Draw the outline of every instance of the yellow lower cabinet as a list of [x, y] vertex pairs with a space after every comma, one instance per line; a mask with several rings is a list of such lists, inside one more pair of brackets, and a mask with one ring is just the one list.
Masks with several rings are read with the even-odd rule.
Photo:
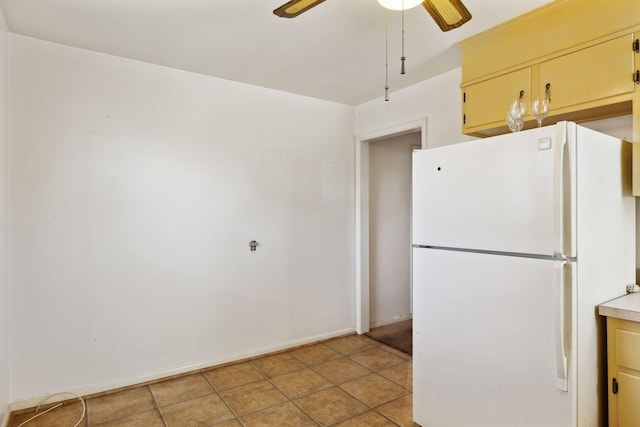
[[640, 397], [640, 376], [633, 375], [622, 372], [618, 372], [617, 378], [618, 386], [618, 401], [617, 426], [623, 427], [640, 426], [640, 402], [637, 401]]
[[635, 427], [640, 426], [640, 323], [608, 317], [607, 322], [608, 375], [609, 383], [608, 397], [609, 401], [609, 427]]

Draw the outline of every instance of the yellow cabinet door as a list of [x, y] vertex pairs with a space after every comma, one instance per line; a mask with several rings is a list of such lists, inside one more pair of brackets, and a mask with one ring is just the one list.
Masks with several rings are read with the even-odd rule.
[[[636, 82], [635, 87], [632, 110], [633, 114], [633, 165], [632, 169], [633, 173], [633, 196], [640, 196], [640, 82]], [[640, 40], [638, 48], [634, 55], [635, 59], [634, 72], [638, 71], [638, 78], [640, 78]], [[640, 33], [639, 31], [634, 34], [634, 40], [640, 39]]]
[[510, 102], [518, 98], [521, 91], [525, 91], [523, 96], [528, 107], [530, 103], [531, 72], [529, 68], [525, 68], [462, 88], [463, 96], [463, 133], [469, 133], [484, 128], [499, 126], [506, 126], [506, 113]]
[[557, 114], [576, 110], [576, 106], [583, 105], [588, 108], [619, 102], [631, 100], [634, 91], [633, 74], [634, 53], [632, 48], [633, 34], [628, 34], [539, 64], [538, 77], [534, 89], [537, 93], [543, 94], [546, 84], [550, 84], [550, 114]]
[[640, 405], [638, 401], [640, 394], [640, 323], [609, 317], [607, 317], [608, 392], [609, 420], [609, 427], [640, 427]]
[[619, 371], [617, 376], [618, 386], [618, 413], [617, 415], [618, 427], [636, 427], [640, 426], [640, 406], [638, 399], [640, 396], [640, 377]]

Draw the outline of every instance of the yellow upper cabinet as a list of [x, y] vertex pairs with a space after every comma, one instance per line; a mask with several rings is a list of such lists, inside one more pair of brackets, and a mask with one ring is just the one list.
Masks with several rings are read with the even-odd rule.
[[[633, 107], [633, 159], [633, 192], [635, 196], [640, 196], [640, 84], [636, 83], [634, 88]], [[635, 40], [639, 40], [638, 45], [634, 55], [635, 59], [634, 74], [635, 78], [640, 80], [640, 32], [635, 32]]]
[[518, 70], [484, 81], [466, 87], [463, 91], [463, 126], [467, 129], [471, 130], [480, 128], [505, 126], [507, 105], [512, 101], [519, 98], [521, 93], [526, 105], [530, 104], [531, 82], [531, 75], [530, 68]]
[[[638, 94], [634, 95], [638, 85], [633, 83], [634, 67], [634, 31], [640, 31], [640, 8], [637, 0], [557, 0], [461, 42], [462, 66], [463, 124], [463, 133], [484, 136], [508, 132], [505, 117], [509, 101], [518, 97], [514, 93], [518, 86], [525, 87], [527, 106], [533, 97], [543, 95], [549, 83], [550, 109], [547, 124], [562, 120], [583, 121], [632, 113], [632, 101], [637, 104]], [[535, 127], [534, 119], [529, 115], [525, 127]]]
[[550, 109], [551, 114], [567, 112], [580, 105], [584, 108], [631, 100], [634, 89], [633, 74], [633, 65], [634, 53], [632, 49], [633, 41], [632, 33], [587, 48], [540, 63], [537, 90], [543, 93], [549, 83]]
[[640, 27], [640, 6], [637, 0], [555, 0], [543, 6], [460, 42], [462, 53], [462, 81], [463, 85], [486, 79], [496, 73], [501, 74], [575, 51], [593, 44], [599, 40], [608, 40], [620, 35], [632, 33]]

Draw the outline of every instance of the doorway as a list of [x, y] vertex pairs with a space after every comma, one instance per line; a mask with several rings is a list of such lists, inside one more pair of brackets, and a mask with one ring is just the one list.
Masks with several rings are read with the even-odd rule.
[[412, 150], [420, 148], [420, 135], [415, 132], [377, 140], [369, 143], [369, 231], [370, 299], [369, 320], [370, 328], [375, 328], [411, 319], [411, 235], [411, 160]]
[[[356, 147], [356, 266], [356, 330], [360, 335], [368, 332], [373, 321], [374, 326], [385, 323], [392, 323], [396, 321], [403, 320], [402, 315], [410, 318], [411, 308], [411, 283], [408, 290], [409, 302], [405, 304], [409, 309], [408, 313], [396, 313], [389, 316], [393, 309], [383, 308], [376, 306], [372, 309], [370, 255], [371, 257], [371, 213], [370, 209], [371, 195], [371, 151], [372, 143], [398, 138], [404, 135], [414, 134], [407, 139], [414, 141], [408, 144], [408, 150], [411, 145], [416, 145], [422, 149], [426, 148], [426, 138], [427, 120], [423, 119], [379, 131], [357, 136], [355, 141]], [[405, 252], [410, 253], [410, 239], [406, 243]], [[407, 272], [410, 284], [411, 261], [409, 256], [409, 268]], [[410, 212], [410, 204], [404, 207]], [[410, 237], [410, 228], [406, 232]], [[379, 304], [374, 299], [373, 304]], [[372, 298], [379, 298], [375, 294]], [[384, 289], [383, 293], [389, 291]]]
[[369, 242], [370, 316], [368, 337], [395, 348], [408, 354], [412, 354], [412, 298], [411, 275], [411, 192], [412, 170], [412, 151], [420, 148], [420, 133], [414, 132], [381, 139], [369, 143]]

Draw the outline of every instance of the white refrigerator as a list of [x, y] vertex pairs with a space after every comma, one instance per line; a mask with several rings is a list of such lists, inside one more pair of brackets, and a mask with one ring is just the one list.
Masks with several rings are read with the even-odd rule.
[[631, 193], [631, 144], [568, 122], [561, 122], [556, 125], [432, 149], [413, 152], [413, 385], [413, 419], [424, 427], [543, 427], [598, 426], [605, 420], [607, 391], [603, 321], [597, 315], [597, 305], [625, 293], [625, 285], [635, 282], [635, 200]]

